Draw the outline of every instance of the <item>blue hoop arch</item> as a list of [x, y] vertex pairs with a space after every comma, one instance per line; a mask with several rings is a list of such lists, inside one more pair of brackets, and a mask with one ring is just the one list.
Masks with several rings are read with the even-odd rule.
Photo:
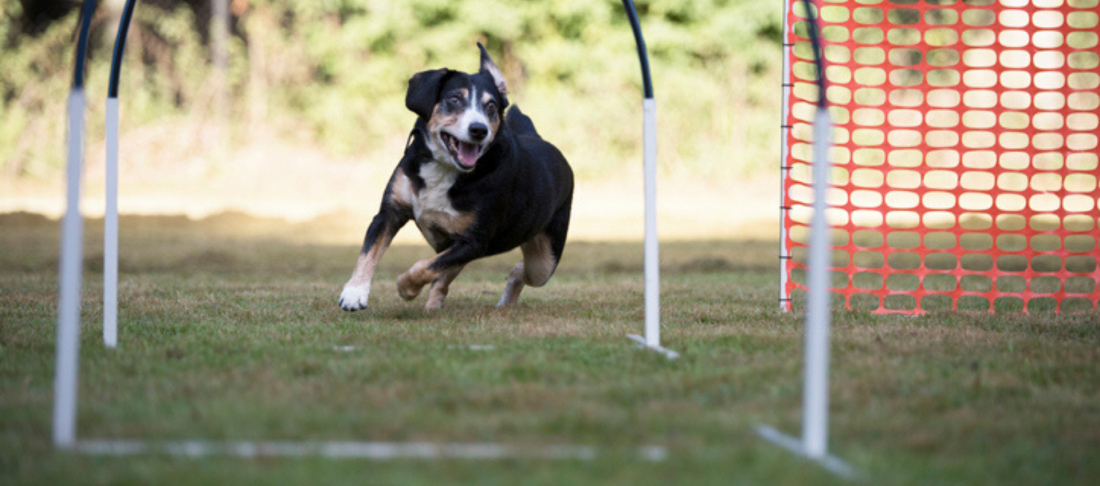
[[[126, 38], [137, 0], [127, 0], [120, 21], [112, 58], [111, 71], [108, 92], [108, 97], [117, 98], [122, 59], [124, 55]], [[635, 40], [640, 63], [644, 98], [650, 99], [654, 98], [647, 51], [642, 31], [633, 0], [621, 0], [629, 20]], [[86, 52], [86, 43], [88, 22], [82, 21], [82, 38], [83, 44], [78, 45], [78, 52]], [[97, 3], [93, 0], [86, 0], [83, 14], [90, 19]], [[78, 56], [78, 66], [79, 86], [83, 86], [83, 70], [84, 56]]]

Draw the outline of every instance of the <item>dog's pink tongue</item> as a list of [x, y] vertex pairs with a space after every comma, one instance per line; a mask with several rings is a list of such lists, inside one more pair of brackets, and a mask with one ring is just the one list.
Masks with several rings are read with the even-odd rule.
[[461, 141], [458, 143], [459, 149], [458, 153], [461, 164], [466, 167], [471, 167], [475, 165], [478, 154], [478, 146], [474, 144], [469, 144]]

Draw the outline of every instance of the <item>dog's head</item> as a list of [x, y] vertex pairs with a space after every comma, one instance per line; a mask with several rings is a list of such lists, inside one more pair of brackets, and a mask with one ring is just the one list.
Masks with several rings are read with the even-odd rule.
[[447, 69], [430, 70], [416, 74], [410, 79], [405, 106], [424, 120], [428, 129], [426, 142], [436, 161], [450, 165], [463, 172], [474, 171], [478, 160], [497, 137], [502, 126], [504, 111], [508, 104], [506, 83], [499, 70], [480, 43], [481, 63], [479, 72], [473, 75]]

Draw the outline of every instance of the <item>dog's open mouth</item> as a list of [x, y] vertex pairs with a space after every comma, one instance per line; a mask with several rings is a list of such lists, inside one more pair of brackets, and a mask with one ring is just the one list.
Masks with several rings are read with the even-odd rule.
[[477, 144], [467, 143], [459, 140], [455, 137], [445, 132], [441, 132], [441, 137], [445, 144], [450, 155], [455, 158], [461, 169], [472, 169], [475, 165], [481, 149], [482, 144]]

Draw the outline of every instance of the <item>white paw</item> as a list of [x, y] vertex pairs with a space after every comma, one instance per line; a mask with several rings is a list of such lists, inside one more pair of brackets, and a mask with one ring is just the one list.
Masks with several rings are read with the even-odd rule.
[[339, 303], [340, 307], [347, 311], [355, 311], [366, 308], [370, 292], [370, 284], [358, 285], [353, 285], [349, 283], [343, 289], [340, 296]]

